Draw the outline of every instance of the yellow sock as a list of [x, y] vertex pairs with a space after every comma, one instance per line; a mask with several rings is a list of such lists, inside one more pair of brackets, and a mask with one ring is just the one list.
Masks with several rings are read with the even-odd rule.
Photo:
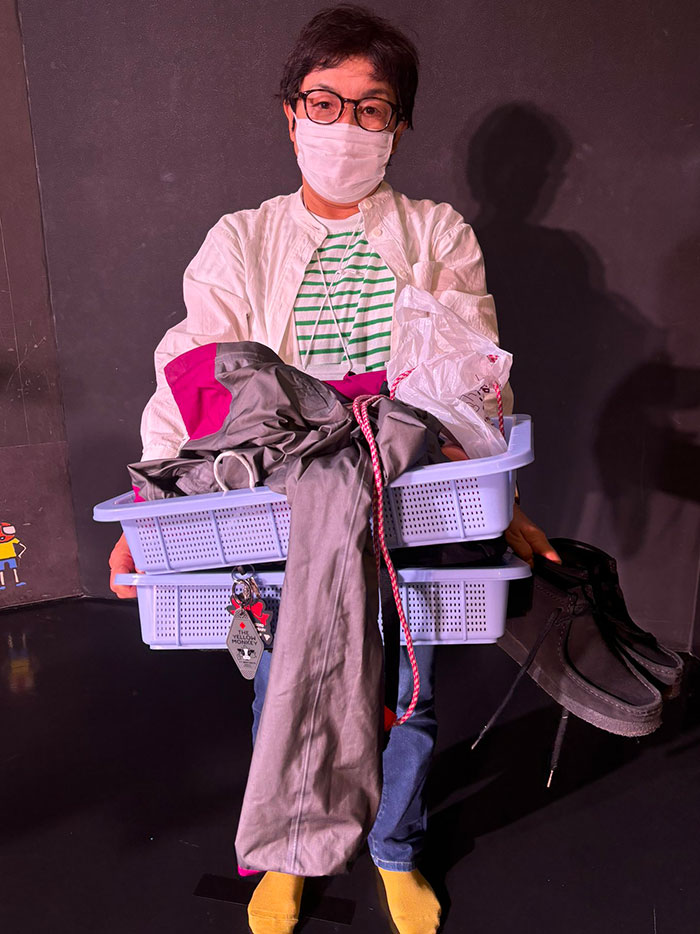
[[408, 872], [390, 871], [378, 867], [385, 889], [390, 914], [399, 934], [435, 934], [439, 928], [441, 910], [437, 897], [429, 884], [418, 870]]
[[289, 874], [267, 871], [255, 890], [248, 906], [248, 918], [251, 931], [255, 934], [292, 934], [299, 917], [299, 910], [305, 878]]

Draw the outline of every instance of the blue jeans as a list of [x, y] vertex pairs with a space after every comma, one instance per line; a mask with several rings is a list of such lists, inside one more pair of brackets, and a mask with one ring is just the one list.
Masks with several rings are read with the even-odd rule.
[[[368, 839], [370, 854], [375, 864], [384, 869], [396, 871], [410, 871], [416, 867], [416, 860], [422, 848], [427, 820], [427, 811], [423, 797], [423, 792], [437, 733], [434, 705], [434, 646], [417, 646], [415, 650], [420, 676], [420, 691], [415, 712], [407, 722], [391, 731], [388, 744], [383, 754], [383, 789], [376, 819]], [[255, 695], [253, 703], [253, 743], [256, 736], [269, 676], [271, 653], [264, 652], [254, 681]], [[411, 670], [406, 649], [402, 646], [399, 669], [399, 692], [398, 715], [402, 714], [410, 702], [413, 687]]]

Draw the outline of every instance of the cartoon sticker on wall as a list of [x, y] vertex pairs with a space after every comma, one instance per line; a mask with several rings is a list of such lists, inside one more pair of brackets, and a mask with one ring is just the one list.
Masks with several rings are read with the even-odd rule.
[[6, 574], [10, 569], [13, 573], [15, 587], [25, 586], [26, 582], [20, 581], [17, 569], [17, 562], [26, 551], [26, 547], [16, 536], [16, 529], [12, 524], [5, 522], [0, 522], [0, 590], [6, 590]]

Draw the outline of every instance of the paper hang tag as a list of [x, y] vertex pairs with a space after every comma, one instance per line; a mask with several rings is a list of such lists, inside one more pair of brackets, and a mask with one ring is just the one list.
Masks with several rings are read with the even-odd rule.
[[250, 680], [254, 678], [264, 650], [263, 642], [248, 612], [239, 606], [233, 612], [233, 618], [226, 641], [228, 649], [241, 673], [245, 679]]

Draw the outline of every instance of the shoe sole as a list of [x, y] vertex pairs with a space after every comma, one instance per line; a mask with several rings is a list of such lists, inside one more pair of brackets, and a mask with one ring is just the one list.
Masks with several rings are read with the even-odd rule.
[[[634, 722], [613, 717], [592, 710], [566, 692], [561, 685], [552, 680], [537, 663], [537, 657], [527, 671], [533, 679], [549, 696], [576, 716], [590, 724], [613, 734], [630, 737], [638, 737], [648, 735], [656, 730], [661, 725], [661, 703], [644, 713], [640, 713], [639, 718]], [[497, 642], [509, 656], [522, 665], [526, 659], [529, 652], [528, 648], [518, 641], [510, 632], [506, 631]]]

